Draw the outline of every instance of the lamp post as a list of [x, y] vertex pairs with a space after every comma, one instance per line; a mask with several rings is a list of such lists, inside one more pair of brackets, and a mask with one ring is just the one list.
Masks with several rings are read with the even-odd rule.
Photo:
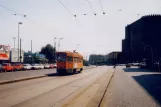
[[59, 52], [60, 45], [60, 41], [64, 38], [59, 38], [58, 50]]
[[22, 55], [21, 51], [22, 53], [21, 47], [21, 43], [22, 41], [20, 37], [20, 64], [21, 62], [22, 56], [21, 53]]
[[21, 23], [23, 22], [18, 22], [18, 63], [20, 61], [19, 58], [20, 54], [19, 56], [19, 25], [23, 24]]

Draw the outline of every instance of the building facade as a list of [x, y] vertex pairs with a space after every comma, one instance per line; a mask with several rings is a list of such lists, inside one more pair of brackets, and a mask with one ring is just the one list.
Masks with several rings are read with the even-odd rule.
[[138, 20], [131, 24], [126, 26], [125, 31], [125, 39], [122, 40], [122, 53], [125, 62], [140, 62], [144, 60], [144, 59], [148, 62], [154, 62], [160, 60], [161, 60], [161, 23], [161, 15], [149, 15], [141, 17], [139, 20]]

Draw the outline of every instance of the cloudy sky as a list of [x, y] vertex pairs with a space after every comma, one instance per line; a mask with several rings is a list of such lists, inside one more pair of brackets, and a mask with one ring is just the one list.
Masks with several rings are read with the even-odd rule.
[[[13, 48], [13, 37], [17, 37], [18, 28], [18, 22], [24, 23], [20, 27], [20, 36], [22, 39], [22, 46], [25, 51], [30, 50], [30, 41], [33, 40], [33, 51], [35, 52], [40, 50], [42, 46], [44, 46], [49, 43], [54, 45], [54, 37], [60, 38], [63, 37], [63, 40], [61, 40], [60, 49], [62, 51], [67, 50], [72, 51], [77, 47], [77, 51], [83, 54], [83, 55], [87, 55], [93, 53], [100, 54], [104, 54], [108, 53], [112, 51], [121, 51], [121, 41], [125, 36], [125, 26], [133, 22], [141, 17], [141, 16], [151, 14], [161, 14], [161, 0], [60, 0], [65, 7], [63, 7], [58, 0], [0, 0], [0, 44], [9, 45]], [[13, 15], [15, 10], [18, 14], [27, 15], [26, 18], [18, 15]], [[94, 11], [98, 15], [94, 16]], [[16, 48], [17, 46], [17, 38], [16, 39]], [[102, 3], [103, 10], [102, 11], [101, 4]], [[103, 15], [103, 11], [107, 12]], [[73, 15], [77, 15], [76, 19]], [[78, 48], [76, 44], [80, 44]], [[58, 38], [56, 41], [58, 45]], [[11, 11], [6, 9], [11, 9]]]

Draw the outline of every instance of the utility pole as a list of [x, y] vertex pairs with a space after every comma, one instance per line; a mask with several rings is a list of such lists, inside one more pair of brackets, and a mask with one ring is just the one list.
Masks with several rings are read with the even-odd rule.
[[54, 59], [56, 62], [56, 39], [58, 38], [54, 37], [54, 46], [55, 50], [54, 55], [55, 58]]
[[33, 59], [32, 52], [32, 39], [31, 41], [31, 63], [33, 63]]
[[18, 63], [20, 61], [19, 58], [19, 25], [23, 23], [22, 22], [18, 22]]
[[32, 39], [31, 41], [31, 54], [32, 52]]
[[21, 42], [22, 42], [20, 37], [20, 64], [21, 62], [22, 57], [21, 52]]
[[14, 41], [14, 51], [15, 49], [15, 41], [16, 37], [13, 37]]
[[64, 39], [63, 38], [59, 38], [58, 50], [59, 52], [60, 44], [60, 40]]

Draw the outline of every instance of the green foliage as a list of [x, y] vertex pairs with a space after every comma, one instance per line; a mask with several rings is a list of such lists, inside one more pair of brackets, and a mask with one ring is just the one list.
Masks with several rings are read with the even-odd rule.
[[44, 48], [43, 46], [40, 52], [40, 53], [45, 55], [49, 62], [52, 63], [54, 62], [54, 64], [56, 59], [55, 56], [56, 50], [55, 49], [51, 44], [47, 44]]

